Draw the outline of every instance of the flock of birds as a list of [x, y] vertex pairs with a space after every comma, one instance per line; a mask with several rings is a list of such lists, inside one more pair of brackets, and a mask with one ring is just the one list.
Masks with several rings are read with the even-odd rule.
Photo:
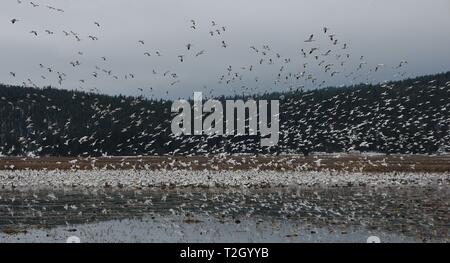
[[[53, 189], [43, 195], [34, 194], [21, 200], [13, 194], [0, 193], [0, 232], [6, 226], [22, 224], [49, 225], [49, 220], [59, 220], [56, 225], [70, 224], [66, 221], [114, 216], [127, 219], [134, 213], [140, 216], [154, 208], [163, 209], [173, 214], [186, 216], [185, 222], [196, 222], [189, 214], [193, 212], [204, 212], [220, 218], [232, 218], [237, 225], [243, 220], [267, 216], [268, 210], [286, 219], [297, 216], [312, 220], [315, 224], [326, 225], [331, 220], [345, 226], [359, 222], [370, 226], [374, 219], [383, 219], [387, 228], [394, 221], [426, 237], [422, 229], [437, 231], [440, 238], [447, 221], [438, 217], [432, 224], [423, 217], [414, 218], [416, 224], [411, 224], [411, 218], [400, 218], [397, 213], [412, 216], [423, 213], [422, 203], [428, 206], [432, 203], [440, 209], [439, 215], [446, 215], [441, 202], [431, 202], [417, 198], [406, 206], [398, 205], [399, 200], [380, 193], [326, 196], [331, 192], [316, 193], [317, 186], [345, 187], [390, 186], [408, 185], [430, 187], [449, 185], [449, 174], [391, 173], [369, 176], [356, 172], [347, 173], [286, 171], [263, 171], [259, 169], [244, 171], [220, 171], [220, 166], [194, 172], [183, 169], [154, 170], [120, 169], [128, 163], [125, 157], [112, 170], [102, 169], [80, 171], [76, 159], [70, 161], [73, 169], [66, 171], [0, 171], [0, 184], [1, 189]], [[284, 100], [281, 126], [281, 150], [289, 153], [287, 143], [313, 149], [327, 142], [341, 145], [348, 152], [381, 140], [388, 146], [397, 149], [419, 147], [422, 141], [448, 146], [450, 134], [442, 135], [434, 128], [426, 129], [425, 121], [439, 125], [449, 125], [450, 97], [432, 98], [439, 92], [449, 92], [450, 81], [443, 83], [432, 80], [422, 83], [414, 83], [405, 90], [413, 89], [420, 84], [428, 89], [418, 89], [418, 98], [395, 96], [395, 85], [388, 83], [380, 85], [385, 91], [376, 102], [366, 102], [357, 89], [325, 99], [330, 105], [317, 101], [307, 92], [300, 98]], [[18, 140], [22, 146], [30, 146], [29, 156], [39, 155], [42, 151], [72, 146], [89, 145], [91, 151], [85, 154], [108, 155], [102, 147], [110, 144], [114, 133], [100, 128], [106, 126], [122, 125], [120, 132], [126, 140], [115, 146], [118, 154], [125, 152], [152, 154], [156, 144], [168, 149], [174, 145], [179, 145], [170, 154], [224, 153], [229, 146], [234, 151], [244, 151], [257, 145], [254, 141], [227, 142], [211, 148], [209, 141], [217, 138], [191, 137], [175, 138], [170, 132], [170, 118], [160, 123], [155, 123], [152, 116], [170, 116], [168, 109], [150, 110], [148, 102], [139, 98], [123, 99], [120, 106], [114, 107], [94, 97], [92, 103], [83, 104], [83, 108], [94, 112], [82, 126], [73, 127], [73, 116], [65, 116], [64, 122], [36, 119], [31, 115], [26, 117], [24, 129], [30, 137], [20, 136]], [[365, 56], [352, 54], [350, 44], [344, 41], [328, 27], [323, 27], [320, 32], [307, 35], [297, 53], [289, 56], [268, 44], [248, 46], [254, 61], [245, 65], [225, 65], [214, 87], [204, 87], [208, 95], [213, 96], [215, 90], [223, 86], [230, 88], [238, 95], [269, 92], [260, 90], [266, 77], [270, 77], [271, 89], [278, 86], [283, 92], [326, 87], [328, 78], [340, 78], [350, 83], [373, 82], [376, 74], [389, 66], [382, 64], [368, 65]], [[132, 72], [115, 71], [109, 64], [109, 57], [99, 55], [90, 73], [79, 80], [80, 89], [92, 92], [101, 92], [90, 84], [93, 79], [111, 79], [121, 81], [145, 77]], [[179, 63], [190, 63], [198, 57], [206, 56], [212, 51], [184, 42], [183, 53], [174, 55], [162, 50], [148, 50], [146, 39], [137, 39], [133, 42], [140, 50], [144, 60], [155, 56]], [[34, 90], [19, 101], [12, 101], [0, 96], [1, 103], [23, 113], [30, 103], [45, 105], [49, 114], [62, 114], [64, 105]], [[229, 189], [236, 187], [237, 192], [203, 193], [199, 196], [190, 192], [181, 193], [174, 205], [174, 199], [166, 190], [161, 196], [145, 194], [145, 200], [138, 199], [139, 191], [155, 187], [171, 188], [182, 187], [223, 187]], [[86, 203], [84, 196], [79, 200], [67, 200], [71, 195], [60, 195], [55, 190], [68, 188], [85, 189], [123, 188], [132, 190], [132, 196], [125, 196], [120, 191]], [[102, 40], [99, 34], [83, 34], [70, 30], [30, 29], [29, 34], [36, 38], [60, 34], [77, 42]], [[228, 27], [211, 21], [204, 35], [215, 40], [219, 49], [230, 49], [234, 44], [227, 39]], [[76, 74], [44, 63], [36, 65], [42, 72], [41, 80], [54, 80], [63, 88], [67, 79]], [[153, 69], [150, 74], [159, 75], [167, 80], [167, 96], [170, 89], [182, 83], [183, 73], [167, 70]], [[84, 57], [85, 52], [80, 50], [68, 63], [73, 70], [91, 66]], [[37, 81], [23, 72], [10, 71], [10, 76], [15, 80], [24, 77], [23, 86], [39, 88]], [[399, 77], [407, 77], [407, 60], [401, 60], [390, 69]], [[65, 13], [65, 9], [17, 0], [18, 5], [27, 5], [31, 8], [46, 8], [52, 12]], [[247, 192], [252, 188], [293, 187], [297, 192], [270, 191], [262, 193]], [[93, 129], [92, 133], [72, 137], [67, 131], [83, 128]], [[196, 32], [202, 29], [202, 24], [193, 19], [185, 26]], [[3, 144], [0, 148], [0, 153], [8, 155], [15, 152], [14, 146]], [[432, 99], [442, 107], [422, 111]], [[93, 21], [92, 26], [100, 33], [104, 29], [100, 21]], [[141, 93], [154, 92], [150, 82], [148, 88], [136, 87]], [[10, 23], [13, 27], [23, 22], [23, 18], [11, 18]], [[335, 117], [355, 121], [349, 125], [344, 125]], [[193, 162], [176, 163], [187, 168], [197, 164]], [[61, 144], [51, 142], [51, 136], [59, 136]], [[74, 100], [80, 96], [85, 99], [86, 93], [73, 93]], [[314, 159], [315, 166], [321, 167], [322, 159]], [[260, 74], [266, 67], [274, 74]], [[321, 79], [317, 70], [326, 75], [327, 79]], [[179, 226], [171, 226], [170, 231], [179, 229]], [[126, 111], [126, 105], [131, 107], [132, 112]], [[347, 111], [349, 103], [355, 106]], [[275, 164], [265, 163], [261, 168]], [[301, 187], [310, 188], [306, 193]], [[393, 133], [384, 134], [387, 129]]]
[[[349, 84], [365, 82], [370, 83], [376, 81], [376, 73], [383, 70], [385, 64], [368, 65], [364, 56], [356, 56], [351, 53], [349, 44], [342, 40], [327, 27], [323, 27], [322, 34], [311, 34], [304, 39], [304, 48], [299, 48], [297, 53], [290, 56], [285, 56], [266, 43], [260, 46], [252, 45], [248, 48], [254, 52], [253, 62], [246, 65], [225, 65], [223, 73], [218, 75], [217, 83], [212, 87], [203, 86], [204, 92], [213, 97], [216, 91], [231, 90], [238, 95], [270, 92], [274, 89], [288, 91], [325, 87], [330, 79], [339, 77], [345, 83]], [[107, 63], [109, 58], [105, 56], [99, 56], [99, 63], [91, 65], [83, 59], [84, 51], [78, 51], [77, 56], [68, 62], [74, 69], [80, 67], [91, 68], [91, 73], [78, 79], [79, 87], [62, 84], [71, 76], [75, 76], [78, 72], [65, 72], [61, 69], [40, 63], [39, 67], [42, 71], [41, 79], [50, 82], [52, 86], [61, 86], [69, 89], [74, 88], [91, 92], [101, 92], [97, 87], [90, 85], [90, 83], [103, 78], [121, 81], [138, 78], [143, 80], [149, 76], [139, 76], [132, 72], [122, 72], [113, 70]], [[89, 34], [85, 36], [72, 30], [31, 29], [29, 33], [36, 37], [58, 34], [57, 30], [66, 37], [71, 38], [77, 42], [86, 41], [101, 41], [100, 37], [95, 34]], [[210, 54], [206, 49], [195, 46], [191, 43], [185, 43], [185, 53], [174, 55], [166, 55], [165, 60], [183, 63], [195, 63], [190, 59]], [[219, 48], [227, 49], [233, 44], [226, 39], [229, 28], [212, 20], [205, 33], [217, 41]], [[177, 91], [171, 88], [182, 83], [183, 72], [175, 72], [169, 69], [165, 70], [152, 69], [150, 74], [161, 76], [168, 87], [164, 87], [167, 96], [172, 91]], [[32, 77], [26, 77], [26, 72], [20, 73], [11, 70], [10, 74], [16, 83], [16, 78], [24, 78], [21, 85], [26, 86], [39, 87], [38, 81]], [[135, 43], [142, 47], [142, 57], [163, 56], [164, 51], [156, 50], [148, 50], [146, 40], [138, 39]], [[32, 8], [47, 8], [52, 11], [63, 13], [66, 11], [49, 5], [43, 6], [36, 2], [25, 2], [21, 0], [16, 0], [19, 5], [28, 5]], [[406, 77], [408, 73], [404, 68], [407, 64], [407, 60], [402, 60], [391, 69], [397, 77]], [[136, 87], [138, 93], [144, 96], [153, 97], [154, 93], [153, 85], [149, 82], [145, 87]], [[193, 19], [187, 24], [191, 30], [196, 31], [201, 30], [203, 26]], [[93, 21], [92, 25], [100, 34], [104, 29], [99, 21]], [[23, 22], [21, 18], [11, 18], [10, 22], [13, 26]], [[268, 74], [263, 70], [267, 65], [272, 73]], [[319, 45], [326, 39], [324, 46]], [[325, 73], [325, 78], [321, 77]]]
[[[326, 97], [315, 97], [313, 92], [305, 92], [299, 97], [286, 97], [280, 106], [280, 142], [273, 150], [278, 153], [303, 153], [304, 148], [311, 152], [337, 151], [351, 152], [361, 150], [408, 153], [430, 153], [432, 147], [440, 148], [444, 152], [450, 149], [449, 117], [450, 99], [450, 82], [435, 81], [430, 79], [419, 81], [411, 80], [408, 87], [399, 90], [395, 84], [386, 84], [376, 89], [359, 89], [330, 95]], [[76, 117], [65, 109], [65, 100], [60, 101], [56, 95], [37, 91], [32, 91], [23, 95], [24, 99], [9, 99], [6, 95], [0, 97], [0, 102], [10, 105], [14, 112], [24, 115], [23, 125], [19, 127], [4, 128], [5, 136], [14, 136], [14, 143], [5, 142], [0, 147], [0, 152], [5, 155], [18, 155], [39, 156], [43, 154], [62, 154], [71, 156], [146, 155], [164, 154], [171, 155], [210, 155], [226, 153], [267, 153], [267, 149], [262, 149], [258, 138], [226, 138], [222, 139], [217, 136], [186, 136], [178, 137], [171, 133], [170, 127], [173, 114], [167, 105], [150, 102], [138, 98], [130, 99], [116, 99], [114, 106], [98, 97], [74, 92], [69, 99], [83, 104], [75, 108], [81, 116]], [[43, 105], [37, 112], [45, 111], [50, 117], [44, 118], [28, 106], [32, 104]], [[406, 92], [411, 95], [405, 97], [398, 94]], [[4, 120], [13, 123], [17, 119], [8, 119]], [[16, 114], [4, 113], [11, 117]], [[74, 152], [81, 148], [84, 152]]]
[[[290, 152], [288, 143], [319, 150], [324, 143], [341, 144], [344, 151], [366, 148], [382, 140], [388, 146], [406, 152], [426, 152], [428, 147], [421, 142], [445, 145], [450, 135], [441, 136], [437, 129], [424, 130], [423, 121], [429, 121], [438, 126], [448, 126], [449, 121], [447, 112], [450, 105], [447, 98], [433, 98], [434, 94], [448, 92], [450, 82], [442, 83], [431, 80], [427, 82], [413, 82], [407, 90], [413, 89], [417, 86], [427, 86], [426, 90], [418, 89], [416, 98], [397, 96], [395, 84], [385, 83], [380, 86], [385, 92], [381, 94], [371, 90], [363, 91], [379, 97], [379, 101], [368, 101], [350, 110], [351, 105], [361, 104], [366, 98], [358, 91], [338, 94], [324, 101], [315, 101], [312, 93], [306, 92], [300, 97], [283, 100], [281, 121], [280, 152]], [[216, 136], [193, 138], [176, 138], [170, 131], [171, 114], [169, 109], [153, 109], [155, 101], [148, 101], [139, 97], [131, 99], [122, 99], [117, 107], [102, 103], [97, 97], [89, 105], [83, 101], [90, 95], [82, 93], [73, 93], [73, 100], [82, 99], [82, 113], [91, 116], [83, 122], [74, 124], [73, 116], [61, 116], [65, 121], [37, 118], [29, 110], [27, 103], [42, 104], [50, 115], [65, 114], [63, 104], [56, 98], [36, 91], [27, 94], [23, 100], [12, 102], [5, 97], [0, 97], [1, 102], [9, 103], [14, 110], [28, 115], [18, 137], [21, 147], [28, 148], [21, 154], [37, 155], [47, 150], [51, 153], [62, 148], [77, 148], [88, 145], [89, 151], [82, 155], [109, 155], [104, 147], [116, 142], [114, 154], [155, 154], [155, 148], [168, 149], [168, 154], [196, 154], [223, 153], [229, 147], [232, 153], [257, 148], [255, 141], [225, 142], [211, 148], [209, 142], [215, 140]], [[327, 80], [321, 80], [313, 72], [316, 67], [331, 78], [341, 76], [352, 81], [364, 80], [371, 82], [371, 76], [387, 68], [385, 64], [368, 65], [364, 56], [352, 54], [350, 44], [344, 41], [328, 27], [323, 27], [319, 33], [306, 35], [296, 55], [286, 56], [268, 44], [248, 46], [255, 62], [247, 65], [225, 65], [223, 74], [218, 75], [218, 87], [204, 88], [207, 94], [212, 96], [214, 90], [222, 85], [233, 88], [236, 94], [252, 94], [263, 92], [257, 87], [263, 77], [258, 76], [258, 70], [267, 67], [274, 69], [275, 75], [263, 74], [273, 78], [271, 87], [280, 86], [291, 91], [326, 86]], [[209, 55], [208, 51], [191, 43], [184, 43], [183, 54], [167, 55], [161, 50], [149, 50], [145, 39], [130, 40], [141, 50], [143, 58], [156, 56], [165, 58], [176, 63], [190, 63], [193, 58]], [[81, 89], [92, 91], [89, 87], [91, 80], [108, 78], [118, 80], [135, 79], [141, 77], [133, 72], [117, 72], [108, 65], [109, 57], [99, 55], [92, 72], [78, 81]], [[226, 38], [229, 28], [212, 20], [206, 27], [205, 36], [213, 38], [219, 49], [228, 49], [234, 44]], [[42, 73], [41, 79], [56, 79], [60, 86], [73, 74], [40, 62], [38, 66]], [[181, 85], [183, 74], [169, 70], [161, 71], [154, 69], [150, 73], [168, 79], [168, 87]], [[60, 33], [76, 42], [87, 41], [102, 41], [97, 34], [83, 34], [70, 30], [61, 30]], [[84, 52], [79, 50], [73, 59], [66, 63], [73, 68], [85, 67]], [[390, 68], [405, 77], [408, 61], [402, 60]], [[2, 144], [0, 150], [4, 155], [17, 155], [17, 145]], [[58, 34], [56, 30], [40, 30], [34, 29], [28, 32], [36, 37]], [[120, 127], [120, 132], [126, 139], [120, 142], [114, 141], [114, 129], [105, 131], [102, 127]], [[187, 30], [202, 31], [204, 25], [193, 19], [186, 24]], [[420, 110], [434, 99], [439, 99], [436, 105], [442, 105], [424, 112]], [[36, 2], [26, 2], [19, 0], [18, 5], [27, 5], [34, 9], [45, 7]], [[67, 130], [78, 130], [86, 129], [90, 132], [77, 137]], [[101, 22], [93, 20], [92, 25], [100, 34], [104, 29]], [[39, 87], [31, 77], [23, 82], [24, 86]], [[13, 17], [10, 21], [11, 27], [24, 22], [22, 18]], [[26, 74], [10, 71], [12, 79], [22, 78]], [[410, 109], [411, 102], [418, 98], [422, 99], [415, 109]], [[47, 5], [49, 10], [64, 14], [65, 10]], [[168, 116], [164, 121], [156, 123], [153, 118], [157, 116]], [[153, 88], [136, 87], [141, 92], [153, 92]], [[58, 135], [63, 143], [55, 144], [52, 138]], [[399, 125], [393, 118], [404, 117], [403, 123]], [[253, 78], [250, 85], [247, 80], [252, 73]], [[365, 116], [365, 120], [358, 122], [354, 120]], [[12, 128], [10, 133], [16, 134], [17, 130]], [[332, 104], [316, 106], [323, 102]], [[74, 154], [68, 150], [67, 155]], [[126, 113], [131, 109], [133, 114]], [[402, 114], [397, 117], [396, 111]]]
[[[294, 56], [283, 56], [281, 52], [267, 44], [250, 46], [249, 51], [253, 54], [254, 63], [245, 66], [226, 65], [223, 73], [218, 78], [218, 87], [205, 88], [205, 93], [212, 96], [214, 89], [223, 85], [232, 88], [236, 94], [254, 94], [263, 92], [257, 87], [262, 78], [258, 74], [258, 69], [264, 67], [273, 67], [275, 73], [272, 88], [278, 86], [294, 91], [309, 87], [326, 87], [327, 80], [320, 80], [313, 72], [317, 67], [331, 78], [342, 76], [355, 82], [363, 77], [369, 82], [372, 75], [385, 69], [385, 64], [368, 65], [364, 56], [352, 54], [350, 44], [342, 40], [328, 27], [323, 27], [320, 33], [307, 35], [303, 41], [303, 45]], [[330, 99], [335, 105], [324, 114], [321, 108], [301, 110], [305, 117], [298, 119], [298, 108], [308, 102], [308, 93], [299, 100], [287, 100], [283, 106], [283, 114], [290, 117], [280, 126], [284, 133], [294, 135], [294, 138], [283, 137], [287, 140], [299, 141], [298, 144], [307, 144], [317, 137], [330, 136], [334, 138], [341, 136], [348, 137], [355, 133], [349, 127], [337, 128], [339, 124], [333, 118], [337, 116], [350, 118], [357, 113], [366, 113], [372, 110], [391, 112], [396, 109], [391, 107], [395, 100], [398, 105], [407, 106], [410, 102], [410, 98], [391, 98], [383, 105], [366, 105], [352, 111], [338, 113], [339, 107], [362, 99], [357, 93], [339, 95]], [[126, 100], [137, 110], [129, 118], [127, 127], [122, 128], [124, 133], [146, 124], [147, 127], [130, 138], [131, 142], [146, 140], [144, 149], [150, 149], [154, 143], [169, 132], [170, 116], [167, 122], [147, 125], [151, 114], [165, 115], [170, 113], [165, 109], [160, 112], [150, 112], [143, 101], [137, 99], [132, 101]], [[141, 77], [132, 72], [117, 72], [107, 66], [108, 56], [100, 56], [90, 75], [79, 80], [82, 89], [89, 86], [89, 82], [93, 79], [111, 78], [117, 80], [135, 79]], [[141, 48], [143, 57], [166, 56], [171, 60], [180, 63], [192, 63], [191, 58], [208, 55], [207, 50], [189, 43], [184, 44], [185, 53], [170, 57], [159, 50], [148, 50], [146, 39], [136, 39], [135, 44]], [[207, 27], [206, 35], [215, 39], [219, 48], [226, 49], [232, 45], [226, 38], [229, 28], [212, 20]], [[115, 124], [121, 120], [116, 116], [123, 108], [113, 108], [98, 101], [89, 106], [94, 113], [93, 118], [108, 119]], [[38, 66], [42, 73], [41, 78], [45, 80], [55, 76], [58, 83], [61, 87], [70, 74], [40, 62]], [[111, 136], [111, 132], [102, 138], [96, 138], [93, 134], [77, 138], [64, 137], [66, 146], [72, 142], [91, 143], [93, 147], [106, 143]], [[169, 87], [180, 85], [183, 74], [169, 70], [161, 71], [153, 69], [150, 74], [160, 74], [163, 78], [167, 78]], [[99, 36], [92, 34], [83, 35], [72, 30], [61, 30], [61, 33], [77, 42], [86, 41], [101, 41]], [[372, 125], [371, 129], [393, 144], [401, 144], [396, 136], [385, 136], [381, 130], [392, 124], [392, 130], [397, 123], [386, 123], [381, 117], [379, 125]], [[72, 124], [69, 117], [65, 124], [57, 123], [49, 124], [50, 133], [61, 134]], [[61, 13], [66, 11], [52, 6], [42, 6], [36, 2], [26, 2], [18, 0], [18, 5], [27, 5], [34, 9], [42, 8]], [[73, 68], [83, 67], [87, 62], [83, 61], [84, 51], [78, 51], [77, 56], [67, 62]], [[445, 124], [447, 120], [445, 108], [435, 109], [435, 123]], [[402, 76], [406, 74], [405, 68], [409, 61], [401, 60], [392, 69]], [[39, 37], [43, 34], [57, 34], [57, 31], [47, 29], [41, 30], [34, 29], [28, 32], [34, 36]], [[185, 26], [196, 32], [204, 27], [199, 22], [193, 19]], [[387, 97], [395, 92], [395, 85], [385, 84], [381, 87], [388, 90], [381, 97]], [[434, 80], [426, 84], [431, 87], [424, 93], [445, 89], [449, 86], [435, 86]], [[413, 125], [420, 119], [433, 117], [413, 115], [407, 122]], [[310, 128], [328, 125], [333, 126], [335, 130], [329, 131], [322, 130], [318, 131]], [[38, 87], [33, 79], [27, 78], [22, 85]], [[164, 143], [164, 147], [169, 147], [178, 139], [168, 134], [170, 140]], [[10, 21], [12, 27], [23, 22], [21, 18], [13, 17]], [[93, 21], [92, 25], [100, 33], [103, 28], [101, 22]], [[11, 71], [10, 76], [15, 79], [22, 77], [25, 73]], [[31, 115], [26, 122], [27, 127], [37, 126]], [[63, 105], [54, 105], [48, 110], [62, 111]], [[136, 87], [141, 92], [153, 92], [153, 88]], [[309, 134], [310, 138], [303, 138], [304, 134], [299, 131], [299, 127], [308, 129], [304, 132]], [[100, 126], [99, 121], [85, 124], [91, 127]], [[254, 73], [254, 85], [247, 81], [249, 76]], [[190, 148], [202, 151], [204, 146], [200, 145]], [[188, 145], [195, 139], [189, 138], [183, 144]], [[445, 98], [441, 98], [442, 105], [446, 106]], [[356, 69], [352, 59], [357, 61]], [[44, 95], [28, 94], [37, 97]], [[412, 85], [424, 85], [422, 82]], [[298, 56], [302, 62], [298, 64]], [[36, 97], [32, 101], [40, 101]], [[364, 139], [358, 143], [363, 145]], [[364, 125], [358, 124], [357, 129]], [[170, 87], [165, 93], [169, 94]], [[50, 101], [52, 98], [43, 98]], [[126, 145], [118, 145], [119, 148]], [[441, 140], [446, 138], [435, 138]]]
[[[43, 172], [22, 173], [21, 178], [33, 186], [38, 177], [60, 182], [45, 189], [22, 193], [15, 191], [4, 190], [0, 194], [0, 238], [24, 238], [39, 239], [54, 238], [55, 232], [60, 231], [64, 240], [71, 233], [83, 237], [83, 241], [122, 242], [124, 238], [132, 242], [156, 238], [152, 241], [189, 242], [207, 240], [212, 237], [214, 242], [228, 237], [227, 242], [235, 242], [242, 239], [257, 240], [265, 238], [269, 241], [279, 240], [283, 242], [309, 237], [313, 240], [321, 236], [347, 239], [359, 229], [369, 229], [379, 234], [384, 232], [404, 238], [419, 241], [447, 239], [447, 207], [443, 201], [444, 188], [421, 187], [400, 189], [394, 186], [405, 183], [428, 186], [439, 178], [426, 174], [407, 174], [371, 176], [367, 182], [371, 185], [379, 186], [381, 182], [391, 187], [348, 188], [348, 183], [356, 184], [361, 182], [361, 176], [338, 175], [331, 177], [326, 173], [310, 173], [301, 175], [251, 171], [226, 173], [199, 172], [199, 179], [189, 173], [172, 171], [158, 172], [146, 177], [136, 173], [123, 174], [119, 171], [108, 173], [99, 171], [94, 173], [79, 173], [63, 174]], [[134, 186], [133, 190], [127, 189], [116, 191], [101, 188], [83, 189], [76, 188], [69, 194], [59, 187], [79, 177], [84, 185], [93, 181], [99, 184], [119, 182], [124, 176], [128, 178], [122, 182]], [[211, 181], [233, 187], [196, 190], [189, 188], [147, 188], [148, 183], [163, 184], [169, 187], [175, 181], [184, 185], [189, 182], [206, 186], [207, 176], [212, 176]], [[240, 188], [240, 181], [253, 185], [249, 179], [254, 177], [265, 183], [268, 176], [273, 184], [287, 186], [270, 189]], [[329, 181], [346, 188], [318, 188], [317, 185]], [[49, 230], [33, 232], [30, 227]], [[17, 176], [17, 172], [10, 172], [9, 176]], [[305, 187], [294, 187], [298, 183]]]
[[135, 190], [140, 189], [165, 188], [187, 188], [191, 187], [212, 188], [234, 188], [255, 189], [292, 187], [295, 189], [304, 187], [309, 188], [324, 186], [343, 188], [355, 186], [360, 187], [385, 186], [396, 187], [404, 185], [430, 187], [445, 186], [450, 183], [450, 175], [443, 173], [413, 173], [405, 172], [379, 173], [369, 176], [363, 172], [335, 172], [331, 170], [319, 171], [303, 171], [299, 170], [282, 172], [270, 170], [263, 171], [258, 169], [233, 171], [209, 170], [208, 169], [196, 171], [181, 169], [142, 170], [118, 170], [97, 169], [93, 170], [73, 170], [63, 171], [53, 170], [1, 171], [0, 176], [0, 185], [2, 189], [16, 190], [21, 191], [29, 189], [101, 189], [106, 188]]

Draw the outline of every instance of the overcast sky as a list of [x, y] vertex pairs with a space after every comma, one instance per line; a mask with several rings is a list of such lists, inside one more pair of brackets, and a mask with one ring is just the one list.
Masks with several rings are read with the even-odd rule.
[[[95, 88], [103, 93], [153, 96], [186, 97], [192, 96], [193, 91], [213, 91], [214, 95], [246, 92], [284, 90], [304, 86], [308, 88], [330, 85], [348, 85], [356, 82], [393, 80], [411, 76], [436, 73], [450, 70], [450, 0], [316, 0], [312, 1], [288, 0], [230, 0], [226, 1], [204, 0], [32, 0], [41, 6], [35, 7], [25, 0], [20, 4], [15, 0], [2, 0], [0, 11], [0, 82], [9, 84], [50, 85], [61, 88], [89, 90]], [[320, 48], [304, 59], [300, 49], [308, 51], [313, 47]], [[339, 44], [333, 46], [328, 34], [335, 34]], [[66, 36], [62, 30], [78, 34], [82, 41], [77, 41], [74, 35]], [[62, 85], [58, 84], [57, 72], [64, 73]], [[314, 34], [314, 43], [304, 43], [310, 34]], [[46, 5], [61, 8], [64, 12], [48, 9]], [[403, 60], [409, 61], [398, 69], [394, 69]], [[362, 61], [366, 62], [361, 70], [355, 70]], [[297, 79], [293, 76], [304, 71], [304, 76]], [[326, 64], [333, 64], [325, 74], [324, 69]], [[82, 65], [74, 67], [69, 63], [77, 61]], [[379, 63], [384, 65], [375, 73], [374, 69]], [[98, 37], [97, 41], [89, 40], [89, 35]], [[195, 20], [196, 28], [191, 28], [191, 19]], [[324, 26], [330, 28], [326, 35], [323, 31]], [[9, 21], [14, 18], [20, 20], [14, 24]], [[186, 46], [190, 42], [193, 47], [188, 51]], [[32, 29], [38, 32], [38, 36], [31, 34]], [[229, 77], [227, 69], [230, 65], [232, 70]], [[204, 49], [204, 55], [194, 56]], [[249, 47], [256, 46], [258, 54]], [[177, 55], [184, 55], [182, 63]], [[328, 50], [332, 50], [328, 56], [323, 56]], [[145, 45], [140, 44], [138, 40], [145, 40]], [[270, 50], [263, 49], [263, 45], [268, 45]], [[44, 31], [49, 30], [54, 33], [50, 35]], [[225, 74], [221, 84], [218, 80]], [[222, 41], [226, 43], [226, 48], [222, 47]], [[100, 22], [100, 28], [93, 23]], [[214, 28], [212, 21], [218, 23]], [[47, 71], [49, 66], [54, 72]], [[345, 43], [349, 48], [343, 49]]]

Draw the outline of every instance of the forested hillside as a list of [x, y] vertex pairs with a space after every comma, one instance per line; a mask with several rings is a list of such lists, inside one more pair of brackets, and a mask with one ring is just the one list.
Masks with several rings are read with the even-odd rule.
[[64, 156], [133, 155], [174, 154], [210, 154], [227, 152], [242, 153], [293, 153], [367, 151], [373, 151], [387, 153], [433, 153], [450, 150], [450, 72], [442, 74], [377, 85], [363, 85], [284, 94], [265, 94], [260, 97], [280, 99], [280, 140], [276, 147], [265, 148], [260, 146], [260, 139], [255, 136], [225, 137], [209, 137], [187, 136], [175, 138], [171, 133], [170, 124], [174, 115], [170, 111], [171, 102], [119, 96], [115, 97], [49, 88], [39, 89], [0, 85], [0, 151], [1, 155]]

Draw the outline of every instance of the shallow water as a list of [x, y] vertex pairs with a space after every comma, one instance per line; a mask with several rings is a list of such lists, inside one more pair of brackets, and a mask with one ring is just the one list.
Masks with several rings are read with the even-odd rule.
[[385, 242], [449, 242], [449, 207], [450, 193], [447, 187], [424, 187], [402, 186], [375, 188], [362, 187], [332, 188], [303, 188], [297, 187], [257, 189], [242, 188], [238, 189], [196, 188], [129, 190], [108, 189], [94, 190], [77, 190], [71, 189], [55, 191], [46, 190], [32, 191], [0, 191], [0, 242], [65, 242], [66, 238], [73, 235], [79, 236], [83, 242], [269, 242], [365, 242], [368, 236], [377, 235]]

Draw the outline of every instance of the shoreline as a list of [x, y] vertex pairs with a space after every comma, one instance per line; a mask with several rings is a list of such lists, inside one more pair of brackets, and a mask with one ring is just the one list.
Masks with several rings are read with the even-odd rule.
[[450, 173], [450, 154], [436, 155], [405, 155], [401, 154], [385, 155], [374, 153], [352, 154], [335, 153], [337, 154], [317, 154], [309, 156], [295, 155], [259, 155], [255, 156], [245, 155], [222, 155], [200, 156], [122, 156], [100, 157], [0, 157], [0, 171], [35, 170], [45, 171], [50, 170], [62, 170], [66, 171], [83, 170], [141, 170], [145, 171], [152, 170], [184, 170], [201, 171], [205, 170], [220, 171], [250, 171], [254, 170], [263, 171], [318, 171], [375, 173], [396, 172]]

